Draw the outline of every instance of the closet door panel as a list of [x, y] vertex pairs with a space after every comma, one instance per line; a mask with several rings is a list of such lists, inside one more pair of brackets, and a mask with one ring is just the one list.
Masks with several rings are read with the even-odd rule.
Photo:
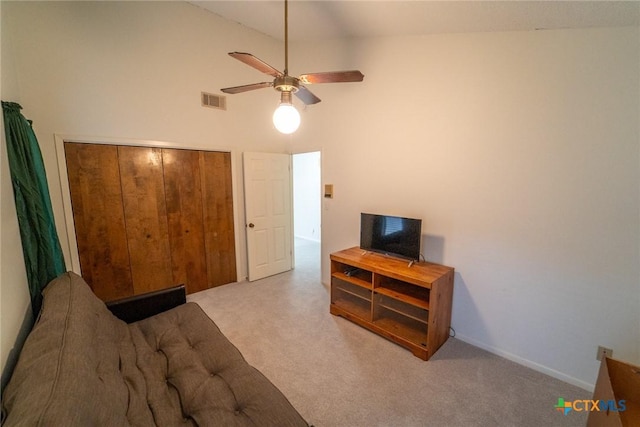
[[132, 296], [134, 292], [130, 267], [119, 171], [117, 147], [108, 145], [71, 143], [67, 142], [64, 145], [76, 236], [82, 275], [98, 297], [106, 301]]
[[162, 156], [162, 150], [158, 148], [119, 146], [118, 152], [126, 228], [133, 284], [135, 294], [166, 288], [173, 285], [166, 205], [165, 201]]
[[171, 249], [171, 263], [174, 283], [180, 283], [185, 284], [188, 293], [197, 292], [208, 288], [207, 270], [203, 218], [202, 194], [200, 174], [199, 152], [195, 151], [175, 149], [163, 149], [164, 180], [168, 222], [169, 237]]
[[224, 284], [237, 281], [235, 249], [235, 242], [231, 172], [231, 153], [217, 152], [201, 152], [203, 201], [205, 240], [207, 269], [210, 288]]

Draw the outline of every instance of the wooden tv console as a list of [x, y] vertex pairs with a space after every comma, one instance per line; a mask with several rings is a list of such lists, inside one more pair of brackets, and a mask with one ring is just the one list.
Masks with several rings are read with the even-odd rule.
[[449, 337], [450, 329], [454, 274], [454, 268], [427, 262], [416, 262], [412, 264], [408, 261], [372, 252], [363, 251], [359, 246], [331, 254], [331, 296], [330, 313], [341, 316], [384, 337], [412, 351], [414, 355], [427, 361]]

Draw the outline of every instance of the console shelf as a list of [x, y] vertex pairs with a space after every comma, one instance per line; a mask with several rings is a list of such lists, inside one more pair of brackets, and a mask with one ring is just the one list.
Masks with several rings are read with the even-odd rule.
[[427, 361], [449, 337], [453, 289], [454, 268], [427, 262], [417, 262], [410, 265], [407, 261], [371, 252], [355, 247], [331, 254], [331, 298], [330, 313], [341, 316], [384, 337], [412, 351], [415, 356]]
[[371, 279], [363, 279], [359, 277], [355, 276], [348, 276], [345, 274], [341, 272], [336, 272], [335, 277], [346, 282], [352, 283], [353, 284], [364, 288], [371, 289]]
[[427, 310], [429, 310], [429, 290], [412, 285], [405, 284], [399, 281], [395, 286], [382, 286], [376, 288], [376, 292], [407, 303], [414, 306]]

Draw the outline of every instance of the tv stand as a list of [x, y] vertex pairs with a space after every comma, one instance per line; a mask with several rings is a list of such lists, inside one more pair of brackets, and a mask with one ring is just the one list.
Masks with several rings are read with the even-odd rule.
[[[407, 264], [406, 260], [390, 257], [372, 252], [365, 252], [359, 246], [331, 254], [331, 295], [330, 312], [334, 315], [341, 316], [390, 340], [412, 351], [414, 355], [427, 361], [448, 338], [450, 329], [454, 273], [454, 268], [427, 262], [414, 262]], [[353, 267], [358, 269], [354, 274], [346, 275], [344, 271], [352, 271]]]

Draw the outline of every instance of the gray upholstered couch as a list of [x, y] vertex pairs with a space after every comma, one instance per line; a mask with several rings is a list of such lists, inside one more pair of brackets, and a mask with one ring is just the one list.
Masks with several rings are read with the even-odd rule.
[[239, 352], [195, 303], [186, 303], [148, 318], [128, 324], [116, 317], [94, 294], [81, 277], [72, 273], [66, 273], [53, 281], [45, 288], [43, 308], [37, 323], [27, 339], [12, 377], [2, 396], [6, 418], [4, 426], [59, 426], [174, 426], [181, 425], [222, 426], [308, 426], [305, 421], [280, 391], [258, 371], [247, 363]]

